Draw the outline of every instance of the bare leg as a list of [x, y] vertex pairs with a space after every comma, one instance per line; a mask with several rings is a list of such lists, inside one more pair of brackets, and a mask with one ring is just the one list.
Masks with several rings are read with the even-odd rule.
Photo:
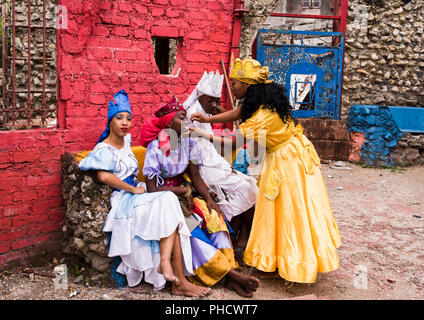
[[183, 256], [182, 254], [180, 237], [178, 233], [176, 233], [174, 241], [173, 254], [172, 266], [176, 276], [180, 281], [172, 283], [172, 288], [171, 292], [175, 295], [181, 295], [193, 297], [201, 297], [206, 295], [212, 290], [209, 288], [203, 287], [193, 284], [186, 279], [184, 274], [183, 261]]
[[179, 279], [174, 275], [173, 269], [171, 263], [171, 257], [174, 245], [177, 229], [171, 235], [167, 237], [160, 240], [160, 251], [161, 259], [160, 264], [157, 271], [163, 275], [166, 281], [169, 281], [174, 283], [178, 283]]
[[249, 234], [252, 226], [255, 209], [255, 206], [252, 206], [251, 208], [246, 211], [242, 217], [243, 217], [243, 221], [245, 226], [246, 226]]
[[237, 239], [235, 240], [236, 246], [244, 249], [247, 245], [248, 239], [249, 237], [252, 224], [254, 212], [254, 206], [246, 211], [239, 215], [241, 220], [241, 225], [239, 229], [239, 235]]
[[237, 243], [238, 239], [239, 239], [242, 223], [242, 217], [243, 213], [232, 218], [230, 224], [234, 232], [234, 236], [233, 243]]

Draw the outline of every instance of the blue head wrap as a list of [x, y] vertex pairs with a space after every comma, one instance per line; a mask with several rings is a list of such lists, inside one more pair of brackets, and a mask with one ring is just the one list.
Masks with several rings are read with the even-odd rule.
[[101, 142], [105, 139], [107, 138], [110, 133], [110, 122], [116, 114], [123, 112], [127, 112], [131, 115], [132, 115], [131, 110], [129, 99], [127, 94], [124, 89], [119, 91], [113, 95], [113, 100], [110, 101], [108, 107], [107, 119], [108, 121], [105, 129], [97, 142], [97, 144]]

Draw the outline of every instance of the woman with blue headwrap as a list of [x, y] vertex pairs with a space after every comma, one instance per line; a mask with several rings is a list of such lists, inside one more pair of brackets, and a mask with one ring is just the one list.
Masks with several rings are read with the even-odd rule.
[[190, 232], [186, 224], [177, 196], [169, 191], [147, 193], [145, 184], [136, 180], [139, 171], [138, 162], [131, 149], [131, 136], [128, 132], [131, 126], [131, 109], [129, 100], [125, 91], [121, 90], [114, 95], [108, 106], [107, 125], [105, 129], [92, 152], [79, 163], [80, 170], [96, 170], [99, 181], [113, 188], [111, 199], [111, 208], [102, 231], [111, 232], [110, 246], [108, 256], [113, 257], [119, 256], [122, 261], [116, 271], [126, 276], [130, 288], [140, 283], [143, 277], [145, 281], [152, 284], [155, 290], [163, 289], [167, 281], [173, 282], [171, 292], [176, 295], [182, 295], [198, 297], [206, 295], [210, 289], [201, 287], [191, 283], [184, 277], [193, 274], [190, 240]]

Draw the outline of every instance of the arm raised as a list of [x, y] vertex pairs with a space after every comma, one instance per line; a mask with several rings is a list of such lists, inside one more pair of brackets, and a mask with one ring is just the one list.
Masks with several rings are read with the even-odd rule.
[[201, 113], [196, 113], [192, 114], [191, 119], [191, 121], [197, 121], [203, 123], [218, 123], [234, 121], [241, 119], [241, 107], [238, 107], [238, 108], [231, 110], [218, 114], [208, 117], [203, 116]]

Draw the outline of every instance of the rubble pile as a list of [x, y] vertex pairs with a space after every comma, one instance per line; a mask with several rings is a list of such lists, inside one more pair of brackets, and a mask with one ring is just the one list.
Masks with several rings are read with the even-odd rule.
[[90, 264], [92, 268], [100, 272], [105, 272], [109, 269], [109, 265], [112, 260], [106, 256], [108, 251], [106, 246], [107, 242], [106, 234], [102, 230], [106, 218], [111, 207], [110, 200], [112, 189], [108, 186], [98, 182], [94, 172], [89, 171], [85, 172], [80, 170], [73, 154], [65, 153], [62, 159], [62, 164], [63, 182], [62, 191], [65, 207], [64, 236], [63, 251], [67, 254], [76, 255], [84, 258], [86, 263]]
[[394, 156], [395, 162], [402, 166], [419, 165], [424, 165], [424, 134], [419, 134], [405, 133], [399, 141], [394, 151]]

